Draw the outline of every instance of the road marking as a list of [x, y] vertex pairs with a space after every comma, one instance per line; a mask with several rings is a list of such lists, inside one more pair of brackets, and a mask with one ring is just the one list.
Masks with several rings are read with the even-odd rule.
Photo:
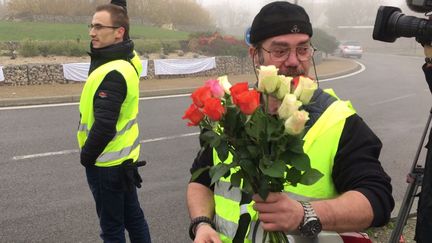
[[369, 104], [369, 106], [372, 106], [379, 105], [395, 101], [403, 99], [417, 95], [414, 93], [410, 93], [412, 94], [408, 94], [403, 96], [396, 97], [394, 98], [381, 101]]
[[[12, 160], [18, 161], [19, 160], [33, 159], [35, 158], [48, 157], [60, 155], [65, 155], [69, 154], [78, 153], [79, 152], [78, 148], [73, 150], [66, 150], [53, 152], [49, 152], [36, 154], [25, 155], [17, 156], [12, 157]], [[140, 144], [150, 143], [154, 142], [170, 140], [187, 137], [196, 136], [200, 134], [199, 132], [194, 132], [196, 133], [191, 133], [176, 135], [163, 137], [148, 139], [142, 140], [141, 139]]]
[[[19, 106], [11, 107], [0, 107], [0, 111], [3, 110], [19, 110], [24, 109], [43, 108], [57, 107], [68, 106], [72, 106], [79, 105], [79, 103], [77, 102], [72, 102], [70, 103], [48, 104], [38, 105]], [[152, 100], [165, 99], [174, 98], [185, 97], [190, 96], [190, 92], [186, 94], [168, 95], [160, 96], [144, 97], [138, 99], [140, 100]]]
[[340, 76], [332, 78], [327, 79], [319, 80], [319, 83], [333, 81], [339, 79], [345, 78], [356, 75], [366, 70], [366, 67], [361, 63], [357, 61], [355, 61], [359, 66], [360, 64], [360, 70], [359, 70], [355, 72]]

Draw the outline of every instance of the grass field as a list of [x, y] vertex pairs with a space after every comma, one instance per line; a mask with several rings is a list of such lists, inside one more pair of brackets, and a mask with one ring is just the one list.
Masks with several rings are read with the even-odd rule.
[[[78, 38], [84, 41], [89, 40], [87, 24], [71, 24], [53, 23], [31, 22], [22, 22], [0, 21], [0, 41], [19, 41], [31, 39], [32, 40], [75, 40]], [[131, 25], [130, 35], [132, 39], [138, 39], [169, 40], [186, 40], [189, 34], [188, 32], [174, 31], [153, 27], [138, 25]]]

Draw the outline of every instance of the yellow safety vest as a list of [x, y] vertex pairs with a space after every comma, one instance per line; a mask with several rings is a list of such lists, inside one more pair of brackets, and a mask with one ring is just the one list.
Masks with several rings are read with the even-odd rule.
[[77, 134], [79, 147], [81, 150], [87, 139], [94, 122], [93, 98], [98, 88], [106, 75], [110, 72], [115, 70], [121, 73], [126, 81], [127, 91], [125, 99], [121, 107], [119, 117], [116, 126], [116, 136], [111, 140], [97, 159], [95, 165], [99, 167], [109, 167], [118, 165], [128, 159], [132, 159], [134, 162], [138, 160], [140, 149], [138, 124], [137, 120], [139, 99], [139, 75], [142, 70], [142, 65], [136, 52], [134, 58], [131, 60], [132, 64], [124, 60], [114, 60], [102, 65], [96, 69], [90, 74], [84, 87], [81, 96], [79, 108], [81, 116], [79, 128]]
[[[304, 137], [305, 143], [303, 147], [305, 152], [309, 157], [311, 162], [311, 167], [319, 170], [324, 176], [317, 182], [310, 186], [298, 184], [296, 187], [292, 186], [285, 186], [285, 191], [289, 193], [290, 197], [297, 200], [310, 201], [320, 199], [328, 199], [336, 197], [338, 194], [332, 179], [332, 172], [334, 160], [339, 144], [340, 137], [344, 127], [346, 118], [356, 113], [349, 101], [342, 101], [338, 99], [329, 106], [309, 130]], [[214, 191], [215, 211], [214, 221], [222, 242], [232, 242], [237, 231], [239, 218], [241, 214], [248, 212], [251, 217], [251, 222], [244, 242], [252, 242], [252, 232], [258, 218], [258, 214], [253, 208], [253, 202], [245, 205], [239, 205], [241, 198], [241, 192], [239, 188], [234, 187], [230, 188], [230, 177], [225, 178], [223, 176], [215, 185]], [[213, 158], [214, 164], [221, 163], [216, 151], [213, 149]], [[326, 90], [324, 91], [337, 98], [332, 90]], [[232, 163], [231, 153], [228, 158], [224, 163]], [[232, 168], [231, 173], [235, 172], [237, 168]]]

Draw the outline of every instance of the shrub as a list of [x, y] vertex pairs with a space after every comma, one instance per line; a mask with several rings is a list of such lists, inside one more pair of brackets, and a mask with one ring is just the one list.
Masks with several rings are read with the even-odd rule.
[[40, 55], [44, 56], [53, 55], [76, 56], [81, 56], [86, 55], [87, 49], [88, 44], [84, 43], [78, 43], [74, 41], [39, 41], [27, 40], [22, 43], [20, 49], [19, 47], [19, 52], [22, 56], [27, 57], [31, 57]]
[[219, 56], [229, 56], [246, 57], [248, 53], [248, 48], [246, 44], [231, 44], [227, 42], [223, 41], [225, 40], [216, 39], [209, 44], [207, 45], [203, 45], [199, 47], [201, 52], [206, 55]]
[[20, 55], [24, 56], [25, 57], [29, 57], [38, 56], [39, 54], [39, 53], [36, 42], [32, 40], [25, 40], [20, 47], [18, 51]]

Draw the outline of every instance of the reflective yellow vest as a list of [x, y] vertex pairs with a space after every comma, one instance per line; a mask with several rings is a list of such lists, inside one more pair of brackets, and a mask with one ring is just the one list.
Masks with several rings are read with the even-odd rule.
[[126, 81], [127, 91], [125, 99], [121, 107], [119, 117], [116, 126], [116, 136], [111, 140], [97, 159], [95, 165], [101, 167], [109, 167], [118, 165], [128, 159], [132, 159], [135, 163], [138, 159], [140, 151], [139, 134], [137, 119], [139, 99], [139, 75], [142, 70], [142, 64], [136, 52], [134, 57], [131, 61], [134, 66], [130, 63], [124, 60], [115, 60], [102, 65], [96, 69], [90, 74], [84, 87], [81, 96], [79, 108], [81, 116], [79, 128], [77, 134], [79, 148], [82, 149], [88, 137], [90, 131], [94, 122], [93, 98], [104, 77], [110, 72], [115, 70], [121, 73]]
[[[289, 193], [290, 197], [297, 200], [310, 201], [320, 199], [331, 199], [338, 195], [332, 179], [332, 171], [334, 160], [339, 144], [340, 137], [344, 127], [346, 118], [356, 113], [349, 101], [342, 101], [338, 99], [329, 106], [309, 130], [304, 137], [305, 143], [303, 147], [305, 152], [309, 157], [311, 162], [311, 167], [319, 170], [324, 176], [317, 182], [311, 186], [307, 186], [299, 184], [296, 187], [292, 186], [286, 186], [285, 191]], [[215, 184], [214, 192], [215, 210], [214, 222], [221, 238], [222, 242], [232, 242], [237, 230], [240, 215], [247, 212], [251, 217], [251, 222], [244, 242], [252, 242], [252, 233], [258, 217], [257, 212], [252, 208], [253, 202], [243, 205], [239, 205], [241, 198], [241, 192], [239, 188], [233, 187], [230, 190], [230, 177], [222, 178]], [[214, 164], [222, 163], [214, 149], [213, 154]], [[232, 163], [231, 153], [228, 158], [224, 163]], [[328, 93], [337, 98], [332, 90], [324, 90]], [[231, 172], [235, 172], [236, 168], [232, 168]]]

